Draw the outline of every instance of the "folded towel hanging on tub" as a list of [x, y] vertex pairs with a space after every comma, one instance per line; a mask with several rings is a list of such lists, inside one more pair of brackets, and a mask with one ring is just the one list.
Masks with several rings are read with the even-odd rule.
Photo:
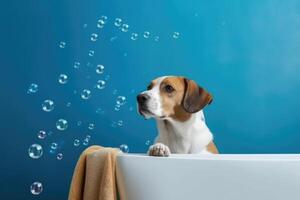
[[76, 165], [73, 175], [68, 198], [70, 200], [117, 200], [117, 191], [115, 174], [116, 168], [116, 155], [121, 151], [116, 148], [106, 148], [99, 146], [92, 146], [83, 151]]

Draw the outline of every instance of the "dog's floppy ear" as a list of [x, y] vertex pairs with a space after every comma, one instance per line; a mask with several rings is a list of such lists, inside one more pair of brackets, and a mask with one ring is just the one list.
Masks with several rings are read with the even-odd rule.
[[204, 89], [196, 84], [195, 81], [184, 78], [185, 90], [182, 102], [182, 105], [185, 111], [189, 113], [194, 113], [199, 111], [205, 107], [206, 105], [211, 103], [213, 99], [211, 94], [209, 93]]

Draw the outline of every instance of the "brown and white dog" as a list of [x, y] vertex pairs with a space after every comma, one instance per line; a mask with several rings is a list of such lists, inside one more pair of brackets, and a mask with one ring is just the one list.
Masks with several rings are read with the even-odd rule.
[[173, 76], [164, 76], [154, 79], [144, 92], [140, 93], [137, 97], [139, 113], [147, 119], [152, 117], [156, 119], [158, 131], [159, 132], [154, 144], [149, 149], [148, 154], [152, 156], [167, 156], [171, 153], [192, 154], [205, 153], [219, 153], [213, 142], [213, 136], [206, 124], [203, 112], [204, 107], [212, 102], [212, 96], [206, 90], [199, 86], [192, 80], [183, 77]]

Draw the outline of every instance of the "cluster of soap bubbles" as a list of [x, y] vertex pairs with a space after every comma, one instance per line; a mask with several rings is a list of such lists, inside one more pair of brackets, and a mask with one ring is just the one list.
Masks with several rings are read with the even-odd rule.
[[117, 121], [113, 121], [111, 125], [111, 127], [115, 128], [116, 127], [122, 127], [123, 125], [123, 120], [119, 120]]
[[[96, 87], [96, 88], [101, 90], [105, 88], [106, 84], [105, 80], [100, 80], [102, 79], [98, 80], [95, 87]], [[101, 64], [98, 64], [96, 67], [96, 73], [100, 75], [104, 73], [104, 71], [105, 67]]]
[[[129, 36], [130, 40], [134, 41], [142, 39], [158, 42], [160, 41], [160, 36], [148, 30], [137, 32], [133, 31], [131, 26], [123, 19], [118, 17], [111, 20], [112, 26], [124, 34]], [[106, 88], [110, 75], [105, 73], [105, 68], [103, 64], [97, 64], [95, 67], [95, 72], [99, 77], [94, 85], [95, 91], [90, 88], [83, 88], [80, 90], [73, 90], [73, 94], [78, 94], [82, 100], [89, 100], [95, 92]], [[43, 148], [40, 144], [34, 143], [28, 147], [28, 154], [31, 159], [40, 159], [43, 155]], [[117, 96], [118, 91], [114, 90], [112, 95], [116, 95], [115, 99], [115, 103], [113, 109], [115, 111], [120, 111], [126, 103], [126, 97], [121, 95]], [[62, 160], [64, 155], [58, 151], [61, 147], [61, 143], [51, 141], [49, 148], [49, 153], [56, 155], [57, 160]], [[52, 112], [55, 109], [57, 109], [56, 102], [51, 99], [44, 99], [42, 103], [42, 110], [46, 113]], [[87, 135], [83, 138], [74, 138], [73, 145], [78, 148], [81, 144], [86, 147], [90, 143], [91, 135]], [[56, 129], [60, 132], [64, 131], [68, 128], [69, 124], [67, 120], [63, 118], [58, 118], [55, 124]], [[39, 195], [43, 190], [43, 185], [39, 182], [35, 182], [30, 185], [30, 190], [33, 195]], [[97, 21], [96, 26], [99, 30], [103, 29], [109, 21], [108, 16], [102, 15]], [[65, 85], [71, 80], [67, 73], [60, 73], [57, 80], [59, 85]], [[92, 67], [95, 65], [91, 62], [83, 63], [79, 60], [75, 60], [72, 67], [76, 70], [78, 70], [86, 65], [88, 67]], [[35, 83], [31, 83], [27, 90], [27, 94], [36, 94], [39, 90], [39, 86]], [[36, 137], [41, 141], [52, 134], [51, 130], [48, 133], [44, 130], [39, 130]], [[102, 35], [97, 32], [92, 32], [89, 36], [89, 41], [92, 43], [96, 43]], [[124, 126], [124, 121], [120, 119], [111, 123], [111, 127], [120, 127]], [[59, 41], [58, 46], [61, 49], [65, 49], [70, 46], [66, 41]], [[129, 153], [129, 145], [123, 144], [118, 147], [125, 153]], [[174, 39], [178, 39], [181, 37], [180, 33], [175, 31], [170, 35]], [[88, 53], [88, 57], [94, 57], [96, 54], [95, 50], [89, 48]], [[96, 110], [96, 114], [103, 115], [106, 111], [102, 108], [98, 107]], [[95, 129], [95, 123], [89, 123], [87, 127], [88, 131], [91, 131]], [[109, 40], [113, 42], [118, 39], [118, 36], [114, 36], [112, 35]], [[148, 146], [151, 144], [151, 140], [147, 140], [144, 145]], [[70, 108], [72, 104], [71, 102], [66, 102], [66, 107]], [[81, 126], [83, 121], [76, 121], [77, 126]], [[84, 24], [82, 28], [87, 28], [88, 24]], [[129, 111], [133, 110], [133, 106], [129, 106]], [[127, 52], [123, 52], [123, 56], [127, 56]], [[89, 79], [91, 75], [87, 75], [86, 78]]]
[[[86, 146], [89, 145], [89, 144], [91, 137], [90, 135], [86, 135], [84, 139], [83, 140], [82, 145]], [[75, 138], [77, 139], [74, 139], [73, 144], [75, 147], [79, 147], [81, 143], [79, 139]]]
[[122, 106], [126, 104], [126, 97], [124, 96], [118, 96], [116, 99], [116, 103], [114, 107], [114, 108], [115, 111], [119, 111], [120, 110]]
[[[118, 17], [113, 20], [113, 25], [117, 28], [122, 32], [126, 33], [129, 32], [130, 28], [130, 26], [129, 24], [124, 22], [124, 20]], [[158, 42], [160, 38], [159, 36], [152, 33], [149, 32], [151, 31], [146, 30], [140, 34], [143, 38], [147, 39], [152, 37], [155, 42]], [[105, 24], [107, 24], [108, 20], [108, 17], [104, 15], [103, 15], [98, 19], [97, 23], [97, 27], [101, 29], [104, 28]], [[139, 37], [139, 33], [135, 32], [131, 32], [130, 35], [130, 39], [134, 41], [138, 39]], [[92, 33], [90, 37], [90, 39], [92, 42], [96, 42], [98, 38], [98, 34], [96, 33]], [[178, 39], [180, 35], [180, 33], [175, 31], [175, 32], [172, 33], [172, 37], [175, 39]], [[110, 38], [110, 41], [113, 42], [117, 39], [117, 36], [114, 36]], [[88, 24], [84, 24], [82, 28], [86, 28]]]

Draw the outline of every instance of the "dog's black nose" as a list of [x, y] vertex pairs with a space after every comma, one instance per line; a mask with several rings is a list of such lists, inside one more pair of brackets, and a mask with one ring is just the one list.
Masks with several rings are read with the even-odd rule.
[[150, 97], [146, 94], [140, 94], [137, 96], [137, 100], [139, 104], [142, 104], [146, 102], [149, 98]]

